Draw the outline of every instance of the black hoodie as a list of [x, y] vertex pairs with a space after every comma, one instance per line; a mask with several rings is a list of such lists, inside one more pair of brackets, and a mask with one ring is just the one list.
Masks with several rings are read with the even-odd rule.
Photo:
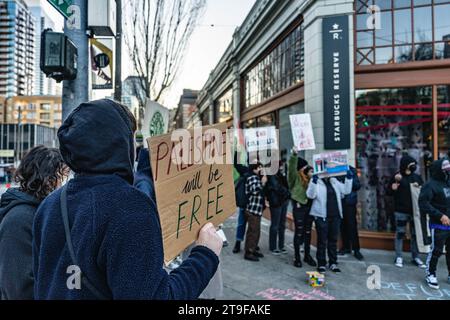
[[[391, 179], [387, 188], [387, 194], [394, 197], [395, 207], [395, 211], [398, 212], [413, 215], [413, 210], [411, 192], [411, 184], [418, 183], [419, 185], [423, 185], [423, 181], [421, 177], [416, 173], [412, 173], [409, 175], [406, 174], [406, 169], [410, 163], [417, 163], [416, 160], [408, 155], [402, 157], [400, 164], [400, 171], [395, 174]], [[402, 176], [398, 189], [395, 191], [392, 189], [392, 185], [396, 182], [395, 177], [399, 172]]]
[[432, 163], [430, 170], [431, 178], [422, 188], [419, 199], [419, 204], [422, 215], [429, 215], [430, 219], [430, 224], [433, 225], [442, 226], [441, 219], [444, 214], [450, 217], [450, 184], [442, 170], [442, 164], [445, 159], [441, 159]]
[[40, 202], [32, 196], [22, 192], [17, 189], [10, 189], [2, 195], [0, 205], [0, 215], [3, 219], [0, 225], [0, 294], [1, 300], [29, 300], [33, 299], [33, 286], [34, 282], [33, 278], [32, 257], [32, 228], [35, 212]]
[[[134, 149], [133, 132], [131, 121], [126, 113], [118, 107], [116, 103], [110, 100], [105, 99], [82, 104], [74, 110], [58, 131], [58, 136], [60, 143], [60, 151], [65, 161], [68, 165], [75, 173], [89, 175], [103, 175], [114, 174], [119, 176], [127, 181], [131, 184], [133, 183]], [[119, 148], [122, 152], [118, 152]]]
[[[134, 152], [131, 122], [125, 112], [113, 101], [101, 100], [80, 105], [68, 118], [58, 132], [61, 152], [66, 162], [78, 174], [66, 184], [68, 213], [71, 230], [71, 235], [77, 263], [83, 274], [100, 293], [109, 298], [124, 300], [133, 299], [190, 300], [198, 298], [217, 270], [219, 259], [213, 251], [203, 246], [196, 246], [180, 267], [168, 274], [163, 269], [164, 260], [162, 235], [156, 206], [150, 197], [132, 186]], [[33, 246], [35, 289], [35, 299], [55, 299], [59, 300], [74, 299], [87, 300], [100, 298], [85, 286], [78, 290], [72, 290], [67, 287], [67, 268], [74, 264], [67, 248], [64, 228], [61, 216], [60, 189], [49, 195], [42, 203], [36, 213], [33, 226]]]

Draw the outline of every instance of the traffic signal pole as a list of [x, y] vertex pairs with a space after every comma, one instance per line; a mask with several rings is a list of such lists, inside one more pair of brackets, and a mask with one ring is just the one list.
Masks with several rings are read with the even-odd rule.
[[69, 116], [72, 111], [82, 103], [89, 101], [89, 49], [87, 29], [88, 9], [87, 0], [72, 0], [72, 10], [73, 14], [70, 18], [65, 20], [64, 32], [75, 45], [78, 51], [77, 68], [77, 76], [75, 80], [68, 81], [68, 80], [63, 81], [62, 113], [63, 121]]
[[116, 0], [116, 17], [117, 21], [116, 28], [116, 40], [115, 71], [115, 82], [114, 99], [119, 102], [121, 102], [122, 96], [122, 0]]

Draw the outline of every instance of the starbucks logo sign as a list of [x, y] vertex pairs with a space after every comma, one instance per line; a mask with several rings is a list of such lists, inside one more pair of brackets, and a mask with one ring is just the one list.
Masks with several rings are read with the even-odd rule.
[[151, 120], [150, 119], [149, 132], [150, 136], [156, 136], [164, 134], [165, 125], [164, 123], [164, 119], [161, 113], [157, 111], [156, 111], [153, 116]]

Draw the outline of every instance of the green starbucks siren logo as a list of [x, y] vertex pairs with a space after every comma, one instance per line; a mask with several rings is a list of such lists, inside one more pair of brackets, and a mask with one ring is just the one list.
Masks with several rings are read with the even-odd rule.
[[149, 129], [150, 136], [156, 136], [164, 134], [164, 132], [165, 126], [163, 117], [161, 113], [157, 111], [156, 111], [153, 116], [150, 122]]

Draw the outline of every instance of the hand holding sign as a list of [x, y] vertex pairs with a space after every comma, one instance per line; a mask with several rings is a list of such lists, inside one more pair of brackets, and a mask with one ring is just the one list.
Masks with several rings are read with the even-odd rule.
[[216, 231], [215, 227], [212, 223], [208, 223], [200, 230], [198, 240], [196, 241], [196, 245], [206, 247], [213, 251], [217, 256], [219, 256], [221, 252], [221, 250], [223, 246], [223, 241], [222, 239]]

